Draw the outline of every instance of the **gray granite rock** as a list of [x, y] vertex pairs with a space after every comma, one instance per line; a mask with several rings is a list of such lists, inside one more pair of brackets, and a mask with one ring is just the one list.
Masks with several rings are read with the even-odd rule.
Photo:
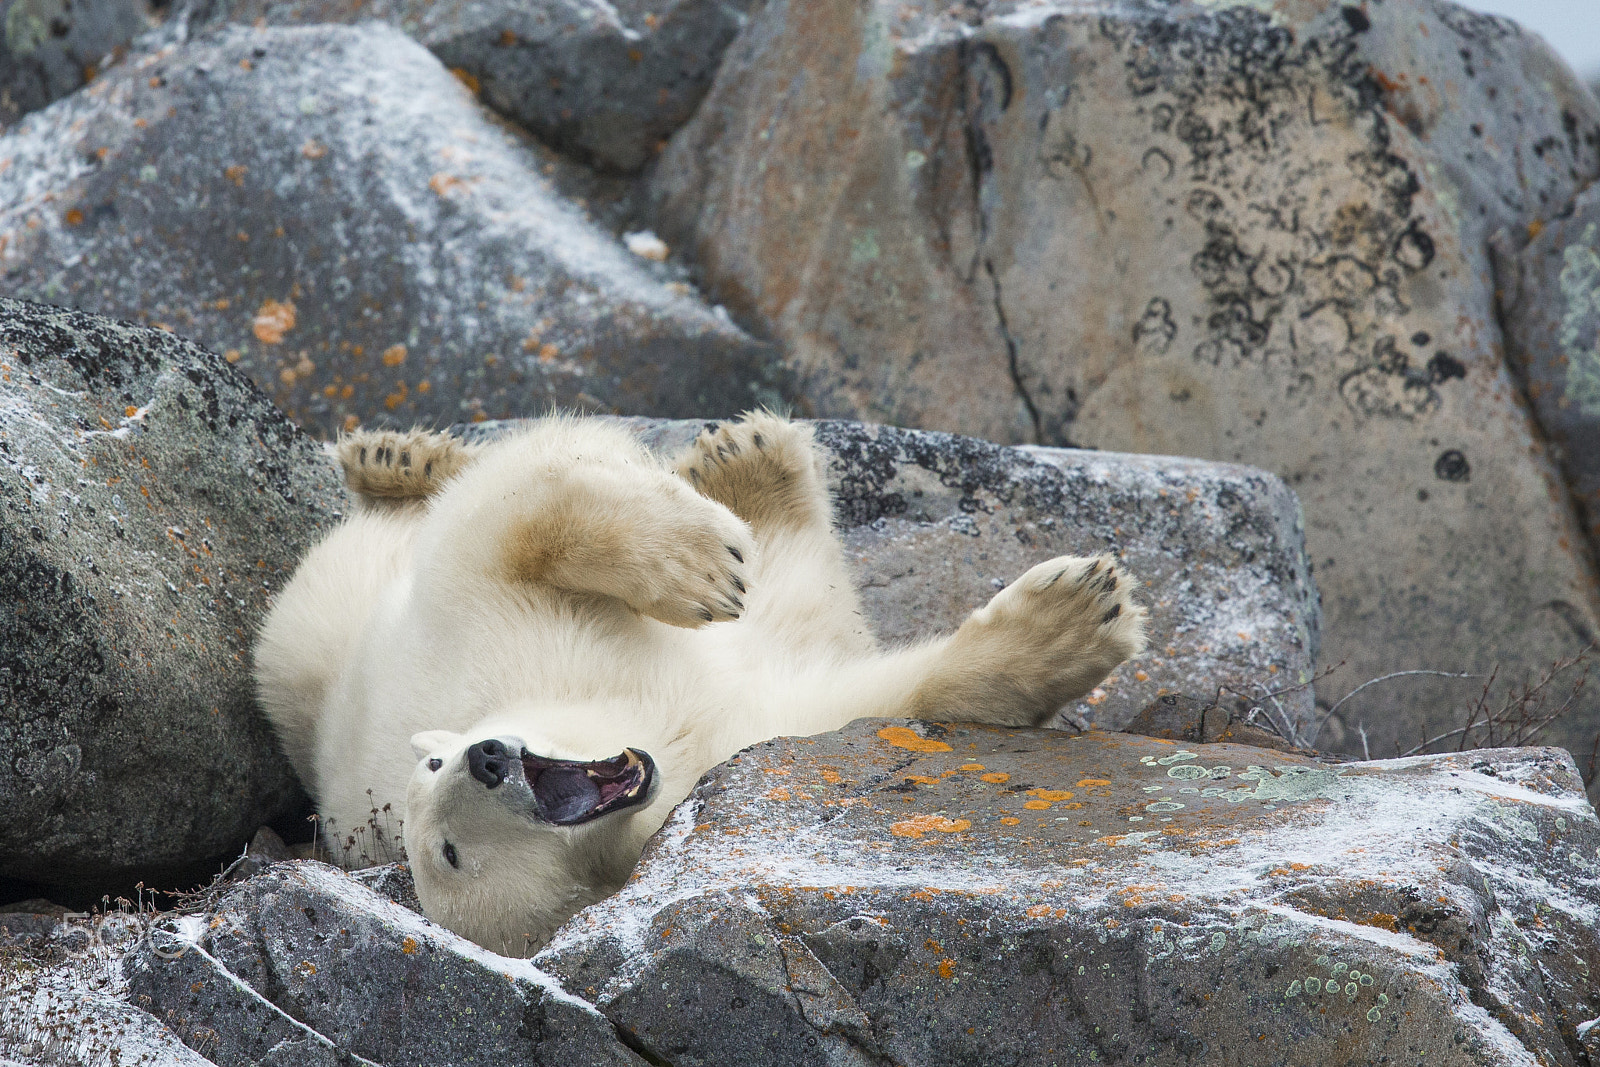
[[448, 932], [328, 865], [299, 860], [278, 865], [233, 889], [199, 914], [162, 920], [125, 960], [128, 1002], [152, 1014], [215, 1064], [383, 1063], [391, 1067], [519, 1063], [589, 1065], [641, 1065], [605, 1018], [526, 961], [499, 957]]
[[[1294, 493], [1273, 474], [1234, 464], [1044, 448], [1015, 449], [954, 435], [838, 421], [817, 422], [817, 440], [826, 452], [837, 525], [869, 620], [878, 638], [896, 643], [951, 629], [1029, 567], [1053, 556], [1115, 552], [1145, 586], [1142, 598], [1150, 609], [1151, 650], [1121, 667], [1085, 700], [1066, 709], [1066, 723], [1122, 728], [1152, 699], [1171, 692], [1205, 695], [1246, 711], [1256, 706], [1282, 730], [1309, 740], [1313, 725], [1313, 686], [1321, 621], [1317, 593], [1304, 551], [1301, 513]], [[688, 446], [705, 422], [628, 420], [654, 450], [671, 455]], [[505, 423], [460, 428], [470, 439], [504, 433]]]
[[[1600, 105], [1542, 42], [1511, 23], [1438, 0], [1399, 3], [1002, 0], [981, 4], [769, 0], [727, 52], [711, 92], [653, 172], [657, 233], [701, 262], [709, 292], [780, 339], [818, 412], [1016, 440], [1242, 462], [1273, 471], [1300, 492], [1326, 614], [1325, 661], [1345, 665], [1321, 687], [1331, 701], [1372, 678], [1411, 668], [1487, 674], [1498, 663], [1500, 685], [1520, 683], [1600, 634], [1600, 594], [1566, 494], [1503, 360], [1486, 239], [1551, 219], [1600, 173]], [[1478, 682], [1411, 676], [1365, 690], [1333, 719], [1324, 740], [1359, 752], [1358, 727], [1381, 754], [1458, 725]], [[1600, 689], [1590, 688], [1576, 713], [1546, 736], [1585, 757], [1600, 723]]]
[[1580, 194], [1569, 208], [1539, 225], [1524, 248], [1518, 250], [1511, 234], [1498, 235], [1496, 266], [1508, 354], [1521, 376], [1538, 423], [1563, 468], [1591, 546], [1600, 547], [1600, 183]]
[[573, 0], [538, 0], [521, 3], [493, 0], [443, 4], [417, 0], [200, 0], [189, 7], [193, 29], [225, 23], [288, 25], [381, 20], [400, 27], [434, 52], [447, 66], [464, 72], [487, 105], [528, 129], [559, 150], [613, 171], [635, 172], [655, 157], [667, 137], [688, 119], [708, 88], [723, 50], [743, 25], [752, 0], [626, 0], [602, 5]]
[[357, 422], [402, 424], [541, 413], [550, 407], [665, 415], [729, 413], [788, 395], [773, 353], [624, 246], [562, 195], [571, 167], [486, 112], [437, 59], [394, 27], [369, 24], [256, 30], [240, 27], [122, 64], [81, 93], [29, 118], [0, 139], [0, 236], [0, 285], [10, 293], [169, 327], [237, 361], [297, 423], [325, 435]]
[[176, 872], [232, 858], [258, 826], [305, 803], [302, 793], [254, 704], [248, 645], [269, 598], [313, 541], [335, 521], [344, 496], [315, 446], [236, 370], [214, 355], [169, 335], [84, 314], [0, 300], [0, 782], [0, 876], [81, 887], [148, 874], [154, 886]]
[[710, 773], [652, 841], [636, 876], [620, 893], [578, 914], [534, 961], [594, 1003], [658, 1063], [699, 1064], [1053, 1064], [1077, 1062], [1260, 1065], [1292, 1063], [1583, 1064], [1578, 1028], [1599, 1014], [1600, 825], [1563, 750], [1502, 750], [1330, 766], [1293, 754], [1093, 732], [1086, 735], [872, 720], [830, 735], [758, 744]]
[[79, 89], [108, 61], [124, 55], [137, 36], [159, 23], [161, 5], [141, 0], [8, 0], [0, 6], [4, 34], [0, 38], [0, 129], [21, 117]]

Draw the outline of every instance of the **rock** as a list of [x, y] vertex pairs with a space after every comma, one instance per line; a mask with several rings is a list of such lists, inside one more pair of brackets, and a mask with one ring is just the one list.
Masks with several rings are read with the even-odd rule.
[[28, 119], [0, 140], [0, 156], [14, 163], [0, 174], [0, 265], [11, 293], [164, 325], [237, 361], [294, 420], [324, 436], [362, 420], [405, 426], [569, 408], [669, 415], [728, 414], [789, 395], [774, 355], [618, 241], [559, 195], [559, 160], [488, 114], [438, 60], [394, 28], [373, 24], [355, 27], [236, 29], [123, 64], [71, 99]]
[[1519, 252], [1509, 234], [1498, 235], [1496, 263], [1508, 352], [1521, 376], [1540, 426], [1562, 466], [1591, 546], [1600, 549], [1600, 186], [1592, 185], [1567, 210], [1542, 223]]
[[13, 124], [17, 119], [79, 89], [96, 75], [101, 65], [124, 54], [137, 36], [160, 22], [160, 5], [138, 0], [12, 0], [4, 5], [4, 35], [0, 45], [0, 128]]
[[874, 720], [811, 739], [781, 739], [755, 746], [710, 773], [650, 844], [636, 876], [620, 893], [578, 914], [533, 961], [597, 1005], [655, 1063], [949, 1064], [1396, 1062], [1477, 1065], [1581, 1062], [1576, 1027], [1600, 1013], [1600, 932], [1600, 826], [1567, 753], [1552, 749], [1496, 750], [1329, 767], [1302, 756], [1231, 745], [1190, 745], [1094, 731], [1086, 735]]
[[0, 949], [14, 949], [49, 938], [68, 910], [48, 900], [40, 898], [34, 898], [0, 906]]
[[434, 52], [446, 66], [461, 71], [484, 102], [562, 151], [610, 170], [634, 172], [653, 159], [668, 137], [689, 118], [709, 87], [723, 50], [743, 25], [752, 0], [624, 0], [602, 6], [571, 0], [541, 0], [535, 3], [496, 2], [454, 6], [413, 0], [199, 0], [188, 9], [196, 28], [227, 22], [275, 25], [381, 20], [401, 28]]
[[[1503, 361], [1486, 245], [1489, 234], [1549, 220], [1600, 172], [1600, 105], [1542, 42], [1508, 22], [1436, 0], [1399, 4], [1170, 2], [929, 4], [769, 1], [731, 47], [698, 114], [674, 137], [653, 176], [656, 233], [703, 264], [709, 292], [780, 339], [818, 412], [1018, 440], [1241, 462], [1274, 471], [1301, 493], [1327, 620], [1325, 661], [1345, 664], [1322, 688], [1331, 698], [1393, 671], [1431, 668], [1521, 681], [1600, 634], [1600, 598], [1567, 498]], [[1366, 727], [1375, 753], [1454, 727], [1478, 683], [1414, 676], [1363, 691], [1331, 726]], [[1549, 736], [1586, 756], [1600, 720], [1600, 689]]]
[[[1122, 728], [1151, 700], [1170, 692], [1208, 691], [1243, 711], [1258, 706], [1287, 733], [1310, 735], [1320, 613], [1304, 547], [1299, 505], [1293, 492], [1272, 474], [1236, 465], [1065, 449], [1015, 449], [947, 434], [823, 420], [815, 425], [818, 442], [829, 455], [828, 476], [839, 530], [868, 619], [880, 640], [898, 643], [956, 628], [966, 616], [1034, 564], [1057, 555], [1114, 551], [1146, 587], [1143, 599], [1150, 609], [1151, 651], [1124, 665], [1084, 701], [1065, 709], [1066, 723]], [[686, 448], [706, 423], [636, 419], [629, 422], [653, 450], [670, 455]], [[471, 441], [506, 432], [505, 424], [457, 428]]]
[[1299, 748], [1272, 730], [1256, 723], [1255, 718], [1265, 713], [1241, 713], [1204, 700], [1177, 694], [1169, 694], [1160, 697], [1141, 710], [1125, 728], [1127, 732], [1156, 738], [1204, 743], [1228, 743], [1272, 750], [1297, 752], [1312, 757], [1315, 752]]
[[526, 961], [496, 956], [428, 921], [327, 865], [302, 860], [278, 866], [235, 888], [203, 914], [162, 920], [126, 960], [129, 1002], [155, 1015], [192, 1047], [217, 1064], [381, 1063], [388, 1065], [547, 1063], [641, 1065], [604, 1017]]
[[215, 872], [259, 826], [306, 803], [254, 704], [248, 645], [270, 597], [311, 543], [337, 519], [344, 495], [328, 462], [244, 377], [216, 356], [169, 335], [78, 313], [3, 300], [0, 309], [0, 659], [0, 876], [84, 888], [142, 877], [155, 887]]
[[349, 872], [352, 879], [379, 894], [419, 914], [423, 912], [409, 867], [404, 863], [392, 863]]

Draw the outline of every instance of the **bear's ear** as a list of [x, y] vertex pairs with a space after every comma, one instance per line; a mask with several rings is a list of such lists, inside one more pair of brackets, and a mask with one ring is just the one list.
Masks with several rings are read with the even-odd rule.
[[416, 733], [411, 737], [410, 743], [415, 755], [419, 760], [431, 754], [451, 747], [458, 742], [461, 735], [446, 730], [433, 730]]

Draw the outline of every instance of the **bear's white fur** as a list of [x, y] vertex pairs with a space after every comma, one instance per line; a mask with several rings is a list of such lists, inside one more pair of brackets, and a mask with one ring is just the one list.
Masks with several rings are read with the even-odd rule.
[[1135, 583], [1110, 557], [1061, 557], [1036, 566], [971, 615], [954, 634], [897, 650], [881, 651], [867, 631], [831, 525], [831, 508], [808, 426], [757, 413], [705, 433], [673, 467], [653, 457], [620, 425], [558, 416], [476, 450], [443, 435], [363, 433], [341, 439], [338, 452], [360, 503], [353, 516], [308, 555], [278, 599], [255, 648], [259, 694], [286, 750], [350, 864], [387, 859], [398, 826], [428, 916], [499, 953], [527, 955], [578, 909], [620, 888], [652, 833], [704, 772], [746, 746], [775, 736], [817, 734], [866, 716], [960, 719], [1021, 726], [1040, 723], [1143, 647], [1145, 611], [1130, 598]]

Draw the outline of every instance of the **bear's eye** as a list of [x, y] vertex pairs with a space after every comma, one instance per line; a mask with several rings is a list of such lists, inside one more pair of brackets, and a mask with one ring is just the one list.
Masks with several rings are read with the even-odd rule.
[[430, 771], [438, 771], [442, 766], [442, 760], [438, 758], [431, 758], [428, 762], [428, 767]]
[[447, 862], [454, 868], [459, 868], [458, 856], [455, 848], [450, 842], [445, 842], [443, 846], [443, 855]]

